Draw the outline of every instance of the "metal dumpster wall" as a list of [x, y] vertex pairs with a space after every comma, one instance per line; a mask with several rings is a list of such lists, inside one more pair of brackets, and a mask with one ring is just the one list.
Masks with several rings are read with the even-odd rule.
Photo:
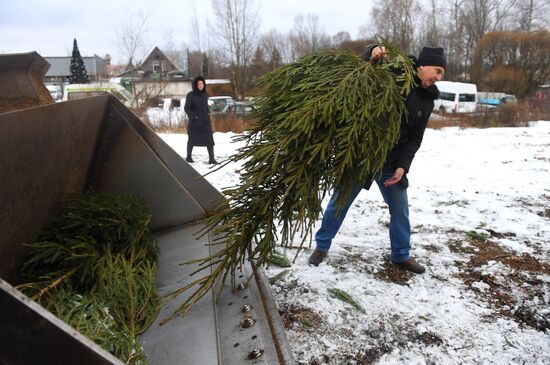
[[182, 161], [182, 158], [152, 130], [118, 100], [114, 100], [111, 104], [111, 111], [115, 112], [123, 118], [140, 136], [161, 160], [165, 166], [191, 195], [195, 197], [195, 199], [202, 209], [208, 213], [214, 212], [219, 208], [219, 204], [224, 200], [224, 196], [205, 179], [190, 165]]
[[43, 78], [50, 66], [48, 62], [35, 52], [30, 53], [12, 54], [0, 55], [0, 113], [40, 105], [54, 103], [53, 98], [43, 83]]
[[0, 365], [27, 365], [34, 364], [47, 365], [68, 364], [91, 365], [122, 365], [122, 363], [90, 340], [82, 335], [36, 303], [20, 293], [4, 281], [0, 279], [0, 346]]
[[62, 196], [69, 192], [81, 192], [90, 187], [97, 191], [117, 193], [128, 192], [145, 198], [153, 210], [153, 229], [158, 230], [187, 223], [206, 216], [206, 209], [213, 211], [214, 201], [221, 199], [221, 194], [187, 164], [148, 128], [141, 127], [141, 132], [149, 134], [147, 139], [154, 141], [154, 148], [162, 154], [164, 160], [151, 148], [134, 127], [142, 125], [141, 121], [111, 95], [103, 95], [95, 97], [0, 114], [0, 175], [0, 198], [3, 208], [0, 212], [0, 229], [3, 233], [0, 237], [0, 276], [12, 284], [20, 283], [19, 271], [27, 251], [21, 243], [33, 241], [39, 232], [58, 210]]
[[[0, 115], [0, 162], [2, 177], [0, 181], [0, 200], [5, 208], [0, 214], [0, 227], [4, 234], [0, 236], [0, 277], [16, 277], [26, 253], [20, 243], [34, 240], [39, 231], [57, 211], [63, 194], [70, 191], [83, 191], [90, 186], [97, 191], [118, 193], [127, 192], [144, 197], [153, 210], [153, 226], [158, 230], [168, 227], [175, 227], [173, 240], [161, 232], [161, 254], [167, 261], [160, 261], [158, 284], [168, 276], [174, 288], [195, 278], [188, 276], [190, 268], [179, 264], [192, 258], [208, 256], [212, 247], [195, 239], [196, 225], [191, 229], [182, 225], [206, 216], [215, 206], [212, 202], [222, 197], [219, 193], [138, 119], [110, 95], [91, 98], [39, 107]], [[208, 306], [198, 306], [183, 320], [176, 319], [163, 327], [152, 328], [153, 332], [149, 339], [165, 335], [162, 341], [149, 344], [146, 349], [162, 358], [179, 354], [175, 351], [196, 352], [198, 347], [178, 336], [198, 336], [213, 353], [198, 354], [205, 364], [292, 364], [292, 358], [272, 299], [261, 293], [266, 284], [256, 276], [245, 291], [234, 293], [227, 287], [215, 301], [213, 293], [208, 293], [203, 300]], [[10, 330], [19, 335], [4, 338], [4, 348], [13, 351], [25, 347], [26, 342], [41, 341], [36, 333], [22, 325], [24, 320], [9, 322]], [[240, 324], [244, 317], [240, 307], [250, 303], [256, 324], [249, 328], [241, 328]], [[255, 346], [266, 352], [258, 360], [247, 360], [248, 354]], [[16, 314], [29, 310], [24, 303], [16, 303], [11, 311]], [[172, 325], [178, 325], [177, 331], [165, 334]], [[55, 358], [58, 348], [53, 345], [50, 355]], [[164, 315], [174, 307], [164, 307]], [[65, 340], [63, 332], [56, 332]], [[190, 293], [183, 293], [180, 300]], [[167, 289], [161, 285], [161, 292]]]
[[108, 103], [108, 97], [99, 97], [88, 100], [81, 100], [69, 103], [61, 103], [0, 114], [0, 201], [2, 205], [0, 213], [0, 277], [11, 283], [20, 283], [19, 272], [27, 251], [20, 243], [33, 241], [46, 223], [52, 218], [59, 208], [62, 196], [68, 192], [79, 192], [84, 190], [100, 129]]
[[[156, 231], [185, 224], [206, 217], [206, 212], [198, 201], [196, 196], [189, 191], [186, 186], [186, 181], [197, 180], [204, 185], [206, 190], [209, 190], [210, 184], [190, 168], [188, 172], [194, 172], [183, 179], [176, 178], [170, 169], [132, 125], [115, 107], [117, 100], [111, 96], [103, 127], [90, 173], [88, 183], [93, 190], [111, 193], [132, 193], [145, 199], [151, 208], [153, 214], [152, 229]], [[178, 155], [180, 165], [188, 165]], [[139, 123], [143, 124], [138, 118], [131, 114]]]

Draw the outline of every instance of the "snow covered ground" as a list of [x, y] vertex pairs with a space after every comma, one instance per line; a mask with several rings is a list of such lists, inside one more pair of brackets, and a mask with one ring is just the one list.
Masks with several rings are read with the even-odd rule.
[[[285, 277], [272, 286], [297, 364], [550, 364], [550, 121], [533, 123], [530, 128], [457, 129], [427, 130], [423, 144], [411, 167], [409, 194], [413, 255], [428, 268], [424, 275], [412, 275], [392, 267], [388, 262], [389, 249], [388, 232], [389, 214], [377, 188], [361, 192], [350, 210], [325, 262], [318, 267], [311, 267], [307, 264], [310, 248], [301, 252]], [[237, 166], [230, 165], [206, 177], [218, 189], [238, 183]], [[216, 155], [220, 161], [234, 153], [238, 145], [231, 143], [231, 134], [215, 133]], [[207, 148], [195, 147], [193, 165], [201, 174], [209, 171]], [[186, 135], [164, 134], [162, 138], [185, 157]], [[331, 295], [329, 289], [345, 290], [359, 305], [361, 310]], [[267, 274], [271, 277], [285, 269], [270, 267]], [[290, 248], [281, 251], [292, 259], [297, 250]]]

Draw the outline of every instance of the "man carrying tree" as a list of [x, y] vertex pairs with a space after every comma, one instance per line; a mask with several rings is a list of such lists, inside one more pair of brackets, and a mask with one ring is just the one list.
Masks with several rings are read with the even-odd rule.
[[[351, 195], [346, 201], [343, 207], [339, 208], [337, 204], [339, 190], [336, 189], [324, 213], [321, 226], [316, 235], [316, 248], [309, 258], [309, 263], [315, 266], [319, 265], [327, 255], [333, 239], [340, 227], [350, 206], [363, 187], [368, 189], [375, 180], [390, 211], [390, 224], [389, 231], [390, 235], [391, 251], [390, 261], [395, 265], [409, 271], [419, 274], [425, 272], [425, 268], [410, 257], [410, 228], [407, 193], [408, 181], [406, 175], [410, 167], [415, 154], [421, 145], [423, 135], [433, 108], [433, 102], [440, 94], [434, 82], [441, 80], [444, 74], [446, 62], [442, 48], [432, 48], [424, 47], [416, 61], [417, 84], [406, 97], [406, 106], [407, 112], [401, 121], [399, 140], [389, 152], [386, 161], [382, 170], [362, 186], [356, 186]], [[386, 52], [385, 47], [377, 46], [368, 49], [364, 56], [365, 60], [374, 64], [384, 59]]]

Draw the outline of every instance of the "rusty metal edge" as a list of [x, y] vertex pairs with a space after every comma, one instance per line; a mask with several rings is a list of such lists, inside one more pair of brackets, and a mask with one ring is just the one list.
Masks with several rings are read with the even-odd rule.
[[280, 365], [294, 365], [295, 361], [286, 336], [286, 332], [284, 328], [270, 287], [268, 281], [267, 277], [263, 268], [254, 269], [254, 275], [260, 295], [265, 313], [270, 329], [279, 360]]

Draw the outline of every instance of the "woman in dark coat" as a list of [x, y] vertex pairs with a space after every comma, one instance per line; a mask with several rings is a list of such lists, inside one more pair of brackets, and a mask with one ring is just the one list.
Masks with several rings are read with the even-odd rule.
[[194, 162], [192, 158], [192, 151], [194, 146], [206, 146], [208, 151], [210, 164], [218, 164], [214, 157], [214, 144], [212, 127], [210, 117], [210, 113], [208, 105], [208, 95], [206, 91], [206, 85], [205, 80], [202, 76], [198, 76], [193, 80], [192, 85], [193, 90], [187, 94], [184, 109], [189, 119], [187, 128], [188, 136], [186, 162]]

